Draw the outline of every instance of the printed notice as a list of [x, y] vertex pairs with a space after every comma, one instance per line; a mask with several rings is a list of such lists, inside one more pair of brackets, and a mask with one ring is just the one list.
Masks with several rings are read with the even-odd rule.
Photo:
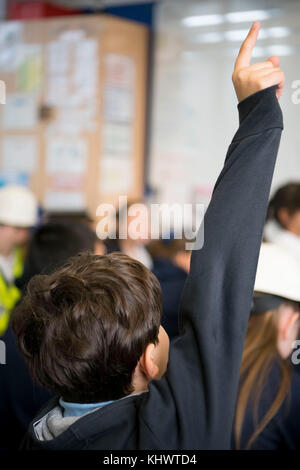
[[19, 63], [20, 55], [20, 45], [22, 38], [23, 26], [21, 22], [15, 21], [11, 21], [7, 22], [0, 22], [0, 68], [1, 72], [11, 72], [15, 71]]
[[36, 136], [7, 136], [2, 139], [2, 169], [5, 171], [10, 171], [30, 174], [36, 171], [37, 165], [38, 145]]
[[80, 174], [85, 172], [87, 168], [87, 142], [83, 139], [52, 138], [48, 140], [46, 158], [46, 170], [49, 174], [62, 173], [73, 173]]
[[100, 169], [100, 174], [99, 189], [101, 193], [106, 194], [116, 194], [124, 192], [124, 193], [128, 192], [132, 189], [133, 179], [133, 174], [134, 172], [132, 162], [131, 160], [117, 157], [112, 159], [112, 158], [104, 156], [101, 160]]
[[83, 192], [71, 191], [50, 191], [50, 190], [45, 193], [44, 204], [45, 208], [50, 211], [75, 211], [73, 212], [81, 211], [85, 209], [85, 198]]
[[106, 78], [107, 83], [118, 87], [122, 87], [130, 89], [134, 89], [135, 81], [135, 63], [133, 58], [129, 56], [110, 53], [112, 54], [107, 54], [105, 58]]
[[35, 127], [37, 123], [38, 119], [38, 113], [36, 99], [34, 95], [25, 94], [19, 93], [21, 94], [8, 94], [6, 98], [6, 104], [3, 108], [3, 119], [2, 124], [4, 129], [31, 129]]
[[102, 136], [102, 154], [114, 154], [126, 157], [131, 156], [133, 149], [133, 145], [132, 126], [126, 124], [110, 123], [109, 122], [103, 125]]
[[134, 96], [132, 91], [126, 89], [109, 86], [107, 86], [104, 93], [104, 115], [106, 120], [121, 122], [132, 122], [134, 115]]

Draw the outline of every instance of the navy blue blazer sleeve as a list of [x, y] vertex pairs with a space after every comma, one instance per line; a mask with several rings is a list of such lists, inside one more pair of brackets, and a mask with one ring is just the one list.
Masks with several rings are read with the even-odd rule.
[[271, 183], [283, 126], [281, 110], [275, 94], [276, 87], [270, 87], [249, 97], [238, 105], [240, 125], [228, 149], [224, 166], [215, 186], [210, 204], [204, 218], [204, 244], [202, 249], [193, 252], [191, 260], [191, 270], [185, 286], [181, 303], [180, 318], [181, 336], [171, 348], [168, 369], [163, 379], [150, 384], [149, 393], [145, 395], [140, 415], [140, 425], [146, 432], [141, 432], [141, 448], [182, 449], [229, 449], [243, 346], [247, 328], [259, 252]]

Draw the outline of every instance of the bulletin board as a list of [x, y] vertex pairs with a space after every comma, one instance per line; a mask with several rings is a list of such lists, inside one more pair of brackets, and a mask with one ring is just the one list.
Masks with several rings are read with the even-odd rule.
[[54, 212], [88, 211], [94, 219], [99, 204], [105, 202], [117, 203], [119, 195], [126, 195], [130, 198], [137, 198], [143, 195], [143, 174], [147, 61], [147, 28], [124, 20], [99, 15], [28, 21], [0, 22], [0, 79], [6, 84], [6, 103], [0, 105], [0, 185], [9, 182], [28, 183], [45, 209]]

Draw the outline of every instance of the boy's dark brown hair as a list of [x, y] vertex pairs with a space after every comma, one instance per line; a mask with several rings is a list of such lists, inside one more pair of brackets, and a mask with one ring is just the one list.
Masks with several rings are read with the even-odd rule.
[[102, 256], [85, 253], [72, 258], [65, 266], [52, 274], [35, 276], [28, 284], [27, 293], [13, 315], [12, 326], [33, 377], [37, 382], [61, 396], [67, 401], [81, 403], [92, 403], [118, 399], [132, 393], [132, 380], [134, 371], [139, 359], [149, 343], [157, 344], [162, 311], [161, 289], [158, 280], [143, 264], [121, 253], [114, 253]]

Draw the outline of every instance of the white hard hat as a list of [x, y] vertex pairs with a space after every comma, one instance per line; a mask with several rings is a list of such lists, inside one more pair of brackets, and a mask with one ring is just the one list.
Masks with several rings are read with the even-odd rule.
[[29, 189], [24, 186], [18, 185], [8, 185], [0, 188], [0, 224], [1, 224], [19, 227], [32, 227], [37, 223], [38, 215], [38, 205], [37, 200], [33, 193]]
[[300, 265], [288, 250], [278, 245], [270, 243], [263, 243], [260, 252], [256, 277], [254, 291], [262, 293], [269, 294], [287, 299], [296, 302], [300, 302]]

